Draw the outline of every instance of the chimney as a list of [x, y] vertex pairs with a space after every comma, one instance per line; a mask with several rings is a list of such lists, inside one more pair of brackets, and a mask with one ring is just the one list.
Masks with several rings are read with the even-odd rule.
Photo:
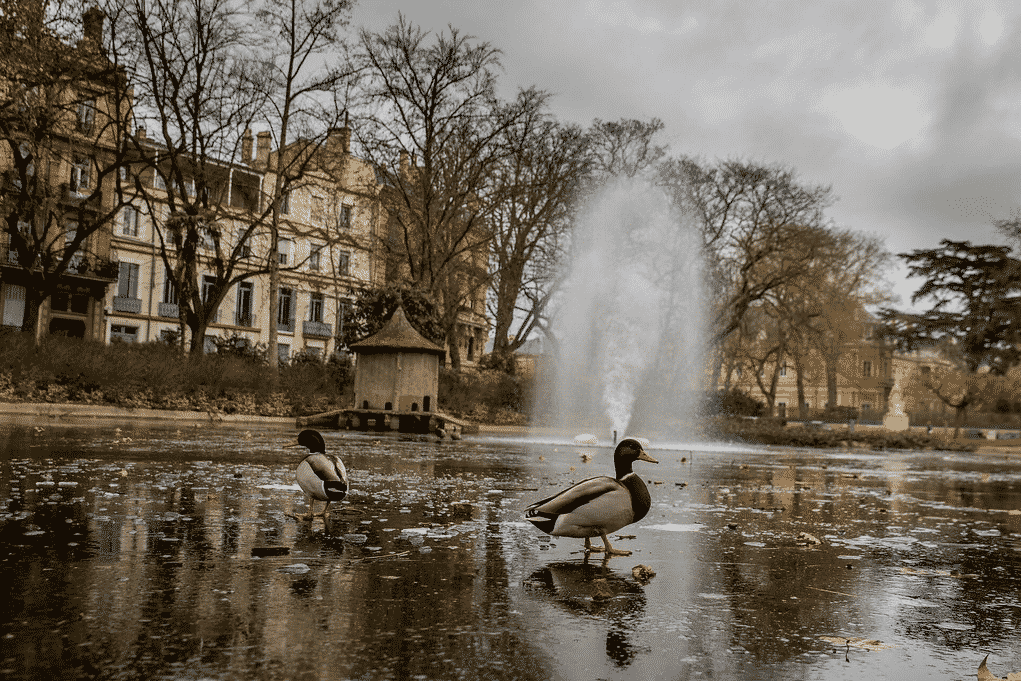
[[241, 152], [241, 162], [246, 165], [251, 165], [252, 159], [253, 136], [250, 127], [244, 131], [242, 139]]
[[271, 147], [271, 134], [268, 130], [257, 133], [257, 146], [255, 164], [261, 169], [265, 169], [268, 167]]
[[351, 129], [346, 125], [338, 131], [340, 135], [341, 149], [343, 153], [349, 155], [351, 152]]
[[93, 6], [82, 14], [84, 39], [98, 49], [102, 44], [104, 23], [106, 14], [96, 6]]
[[349, 113], [345, 109], [344, 126], [340, 129], [342, 148], [343, 153], [349, 155], [351, 152], [351, 130], [349, 122]]

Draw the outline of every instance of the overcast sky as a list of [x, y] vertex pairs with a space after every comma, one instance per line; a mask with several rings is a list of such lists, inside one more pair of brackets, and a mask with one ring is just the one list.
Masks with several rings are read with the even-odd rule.
[[[1021, 2], [990, 0], [923, 2], [891, 0], [682, 2], [675, 0], [561, 0], [488, 2], [484, 0], [361, 0], [354, 10], [353, 25], [380, 31], [396, 19], [398, 11], [426, 30], [441, 31], [449, 24], [502, 50], [504, 94], [533, 84], [552, 93], [552, 109], [561, 119], [587, 125], [594, 119], [662, 118], [669, 152], [710, 158], [738, 158], [793, 166], [805, 183], [831, 184], [838, 200], [828, 213], [841, 226], [880, 235], [893, 253], [936, 246], [941, 238], [968, 239], [978, 243], [1001, 242], [990, 224], [1021, 204], [1021, 58]], [[921, 280], [904, 280], [903, 269], [890, 277], [904, 305]]]

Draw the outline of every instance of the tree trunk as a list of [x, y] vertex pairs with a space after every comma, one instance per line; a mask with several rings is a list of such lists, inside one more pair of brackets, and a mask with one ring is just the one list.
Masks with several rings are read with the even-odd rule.
[[447, 342], [450, 364], [450, 368], [455, 371], [460, 371], [461, 367], [461, 360], [459, 344], [459, 336], [458, 331], [454, 330], [447, 334]]
[[799, 417], [803, 420], [808, 419], [808, 411], [805, 398], [804, 372], [799, 358], [795, 363], [796, 382], [798, 405], [798, 411]]
[[830, 357], [825, 357], [825, 367], [827, 390], [827, 410], [831, 410], [838, 406], [837, 379], [837, 363], [836, 358]]
[[25, 307], [22, 328], [22, 333], [32, 333], [34, 344], [37, 347], [41, 345], [43, 335], [43, 331], [40, 324], [40, 310], [47, 296], [32, 295], [36, 287], [30, 285], [26, 287], [26, 294]]
[[954, 423], [955, 427], [954, 432], [954, 439], [958, 438], [960, 434], [960, 430], [964, 425], [966, 420], [967, 404], [963, 404], [955, 406], [955, 416]]

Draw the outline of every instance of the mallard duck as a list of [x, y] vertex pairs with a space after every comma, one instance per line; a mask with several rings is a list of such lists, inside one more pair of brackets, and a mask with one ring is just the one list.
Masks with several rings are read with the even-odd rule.
[[[296, 479], [299, 486], [309, 498], [309, 511], [307, 515], [297, 516], [301, 519], [310, 519], [317, 515], [325, 517], [332, 502], [339, 501], [346, 497], [349, 487], [345, 466], [339, 456], [326, 453], [325, 441], [318, 431], [307, 429], [300, 432], [296, 439], [288, 447], [305, 447], [310, 451], [296, 469]], [[326, 505], [320, 514], [314, 513], [315, 500], [325, 501]]]
[[[605, 550], [607, 556], [618, 555], [631, 555], [630, 551], [613, 549], [606, 535], [644, 518], [651, 506], [651, 498], [645, 483], [632, 469], [633, 462], [640, 460], [658, 464], [654, 458], [647, 454], [641, 442], [635, 438], [624, 438], [616, 447], [614, 454], [615, 478], [604, 476], [588, 478], [553, 496], [533, 503], [525, 509], [525, 517], [540, 530], [553, 536], [584, 538], [586, 553]], [[600, 536], [605, 547], [592, 547], [590, 537]]]

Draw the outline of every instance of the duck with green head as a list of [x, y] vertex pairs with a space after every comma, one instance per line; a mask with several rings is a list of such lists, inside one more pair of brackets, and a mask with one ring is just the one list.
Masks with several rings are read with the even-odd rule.
[[[332, 502], [340, 501], [346, 497], [349, 489], [348, 479], [345, 467], [339, 456], [327, 453], [324, 439], [318, 431], [307, 429], [300, 432], [296, 439], [287, 447], [306, 447], [308, 453], [298, 466], [296, 472], [296, 479], [299, 486], [309, 498], [309, 513], [297, 518], [308, 520], [319, 514], [325, 518]], [[315, 500], [327, 502], [321, 513], [314, 513]]]
[[[630, 555], [630, 551], [614, 549], [609, 542], [607, 535], [644, 518], [651, 507], [651, 497], [645, 483], [631, 468], [636, 460], [659, 463], [646, 452], [641, 442], [635, 438], [625, 438], [619, 442], [614, 453], [615, 477], [601, 476], [583, 480], [553, 496], [533, 503], [525, 509], [525, 518], [539, 529], [551, 536], [585, 538], [585, 552], [605, 551], [607, 556]], [[591, 546], [590, 538], [600, 536], [605, 547], [601, 548]]]

